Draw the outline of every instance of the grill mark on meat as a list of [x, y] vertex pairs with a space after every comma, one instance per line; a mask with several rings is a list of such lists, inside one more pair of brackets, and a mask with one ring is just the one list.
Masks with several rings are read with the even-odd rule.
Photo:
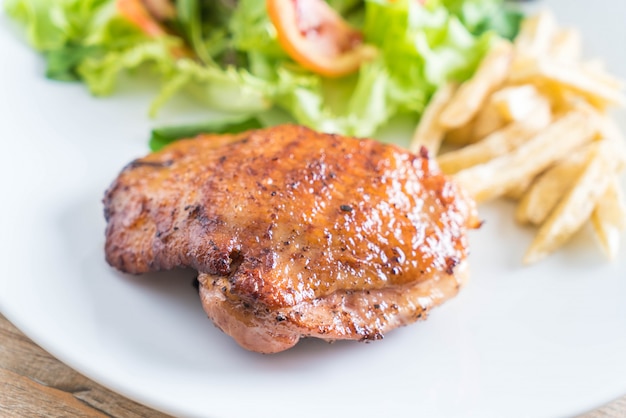
[[224, 276], [228, 276], [230, 272], [230, 259], [228, 254], [222, 251], [217, 250], [213, 254], [208, 263], [206, 270], [210, 273], [215, 275]]
[[446, 273], [450, 275], [454, 274], [454, 268], [460, 263], [460, 259], [456, 257], [452, 256], [446, 259], [446, 270], [445, 268]]
[[209, 214], [206, 207], [200, 205], [184, 207], [188, 213], [187, 217], [189, 221], [195, 221], [199, 222], [202, 227], [207, 231], [213, 231], [218, 227], [225, 224], [225, 222], [219, 215]]
[[232, 250], [230, 253], [229, 257], [230, 261], [229, 274], [228, 273], [229, 278], [233, 277], [236, 273], [242, 264], [244, 260], [244, 258], [240, 250]]

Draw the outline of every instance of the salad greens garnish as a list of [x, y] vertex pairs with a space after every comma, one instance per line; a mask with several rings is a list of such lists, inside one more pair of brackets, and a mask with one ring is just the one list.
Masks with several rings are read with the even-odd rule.
[[113, 94], [120, 73], [138, 68], [147, 69], [158, 75], [162, 86], [149, 110], [153, 116], [174, 95], [180, 92], [190, 94], [205, 106], [244, 117], [273, 108], [285, 110], [294, 121], [322, 131], [369, 137], [396, 115], [408, 113], [417, 118], [436, 89], [448, 80], [462, 81], [470, 77], [483, 56], [498, 37], [515, 37], [519, 27], [520, 13], [507, 9], [502, 0], [427, 0], [423, 5], [417, 0], [328, 0], [328, 4], [363, 35], [363, 41], [376, 47], [378, 51], [376, 58], [362, 65], [357, 72], [338, 79], [326, 78], [302, 67], [283, 50], [263, 0], [221, 0], [217, 1], [179, 0], [174, 2], [175, 13], [159, 21], [165, 30], [162, 36], [150, 36], [119, 13], [118, 0], [4, 0], [8, 14], [25, 25], [29, 42], [44, 55], [47, 61], [46, 77], [64, 81], [81, 80], [95, 96]]
[[262, 128], [263, 124], [256, 118], [252, 116], [239, 116], [210, 121], [202, 124], [156, 128], [152, 130], [149, 144], [151, 151], [157, 151], [174, 141], [184, 138], [190, 138], [203, 133], [226, 134], [238, 133], [249, 130]]

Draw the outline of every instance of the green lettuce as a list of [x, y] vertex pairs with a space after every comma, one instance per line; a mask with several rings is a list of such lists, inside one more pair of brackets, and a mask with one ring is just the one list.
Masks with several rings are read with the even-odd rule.
[[152, 129], [149, 145], [152, 151], [157, 151], [171, 143], [180, 139], [191, 138], [197, 135], [208, 132], [218, 134], [222, 134], [237, 133], [253, 129], [261, 128], [263, 125], [256, 117], [250, 116], [240, 116], [236, 117], [229, 117], [218, 120], [213, 120], [203, 123], [191, 125], [171, 126]]
[[519, 26], [519, 15], [503, 9], [501, 0], [427, 0], [425, 7], [413, 0], [329, 0], [329, 4], [361, 29], [365, 42], [375, 45], [380, 52], [374, 60], [363, 65], [357, 73], [338, 79], [327, 79], [302, 68], [283, 51], [277, 39], [276, 31], [267, 15], [264, 0], [239, 0], [236, 7], [228, 2], [203, 2], [199, 0], [180, 0], [176, 1], [177, 19], [166, 22], [168, 35], [150, 38], [118, 14], [114, 0], [5, 0], [4, 5], [9, 15], [24, 24], [29, 42], [46, 56], [46, 76], [56, 80], [84, 82], [94, 95], [113, 94], [119, 74], [129, 71], [152, 71], [160, 80], [162, 86], [149, 110], [153, 116], [175, 93], [185, 92], [209, 108], [246, 116], [277, 108], [287, 113], [291, 120], [322, 131], [361, 136], [371, 136], [398, 114], [419, 115], [436, 89], [449, 80], [463, 81], [470, 76], [495, 39], [515, 36]]
[[176, 36], [148, 37], [117, 13], [114, 0], [6, 0], [5, 5], [8, 14], [26, 26], [29, 42], [47, 58], [46, 76], [52, 79], [64, 81], [81, 79], [95, 96], [113, 94], [117, 80], [122, 72], [145, 67], [161, 78], [162, 88], [151, 107], [152, 114], [181, 88], [188, 88], [206, 105], [213, 108], [240, 113], [246, 113], [266, 109], [272, 105], [266, 93], [271, 90], [270, 86], [255, 81], [245, 69], [221, 69], [210, 56], [204, 66], [191, 57], [178, 57], [172, 52], [183, 47], [182, 39]]
[[430, 1], [438, 2], [458, 17], [465, 27], [476, 36], [488, 31], [493, 31], [503, 37], [511, 40], [517, 35], [523, 16], [519, 10], [510, 8], [500, 0], [483, 0], [477, 1], [455, 0], [432, 0]]
[[366, 41], [377, 46], [380, 51], [378, 58], [362, 66], [358, 74], [338, 80], [327, 80], [315, 77], [304, 83], [289, 82], [295, 70], [285, 71], [290, 66], [282, 63], [283, 73], [277, 72], [280, 82], [295, 86], [274, 97], [275, 103], [290, 112], [298, 122], [320, 130], [359, 136], [370, 136], [397, 114], [404, 113], [419, 115], [436, 89], [449, 80], [464, 81], [472, 75], [480, 61], [499, 34], [488, 30], [476, 36], [463, 24], [459, 16], [451, 12], [442, 4], [423, 7], [416, 2], [408, 0], [392, 2], [384, 0], [367, 0], [365, 4], [365, 16], [362, 30]]

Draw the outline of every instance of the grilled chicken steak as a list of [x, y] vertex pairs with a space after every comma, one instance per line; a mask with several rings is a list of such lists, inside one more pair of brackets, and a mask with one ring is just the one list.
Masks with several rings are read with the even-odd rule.
[[303, 335], [327, 339], [377, 340], [387, 331], [425, 317], [430, 308], [455, 295], [466, 276], [467, 230], [478, 225], [474, 205], [452, 181], [442, 175], [425, 150], [418, 156], [396, 147], [372, 141], [319, 133], [303, 127], [288, 125], [231, 135], [201, 135], [193, 139], [179, 141], [158, 152], [129, 163], [106, 193], [104, 200], [106, 220], [106, 261], [123, 272], [142, 273], [184, 266], [199, 270], [201, 304], [214, 323], [247, 349], [268, 354], [291, 348]]

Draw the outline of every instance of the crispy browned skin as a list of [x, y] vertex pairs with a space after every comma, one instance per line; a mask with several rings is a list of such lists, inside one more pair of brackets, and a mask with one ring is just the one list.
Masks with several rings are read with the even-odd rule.
[[423, 317], [428, 309], [455, 294], [465, 275], [465, 259], [467, 255], [467, 229], [477, 225], [474, 206], [449, 179], [441, 175], [434, 160], [377, 142], [317, 133], [304, 127], [287, 125], [235, 135], [204, 135], [177, 143], [128, 165], [108, 190], [104, 199], [106, 222], [106, 258], [111, 265], [125, 272], [141, 273], [189, 265], [200, 272], [202, 305], [216, 324], [246, 348], [262, 352], [277, 352], [293, 346], [302, 335], [333, 339], [378, 339], [388, 330]]

